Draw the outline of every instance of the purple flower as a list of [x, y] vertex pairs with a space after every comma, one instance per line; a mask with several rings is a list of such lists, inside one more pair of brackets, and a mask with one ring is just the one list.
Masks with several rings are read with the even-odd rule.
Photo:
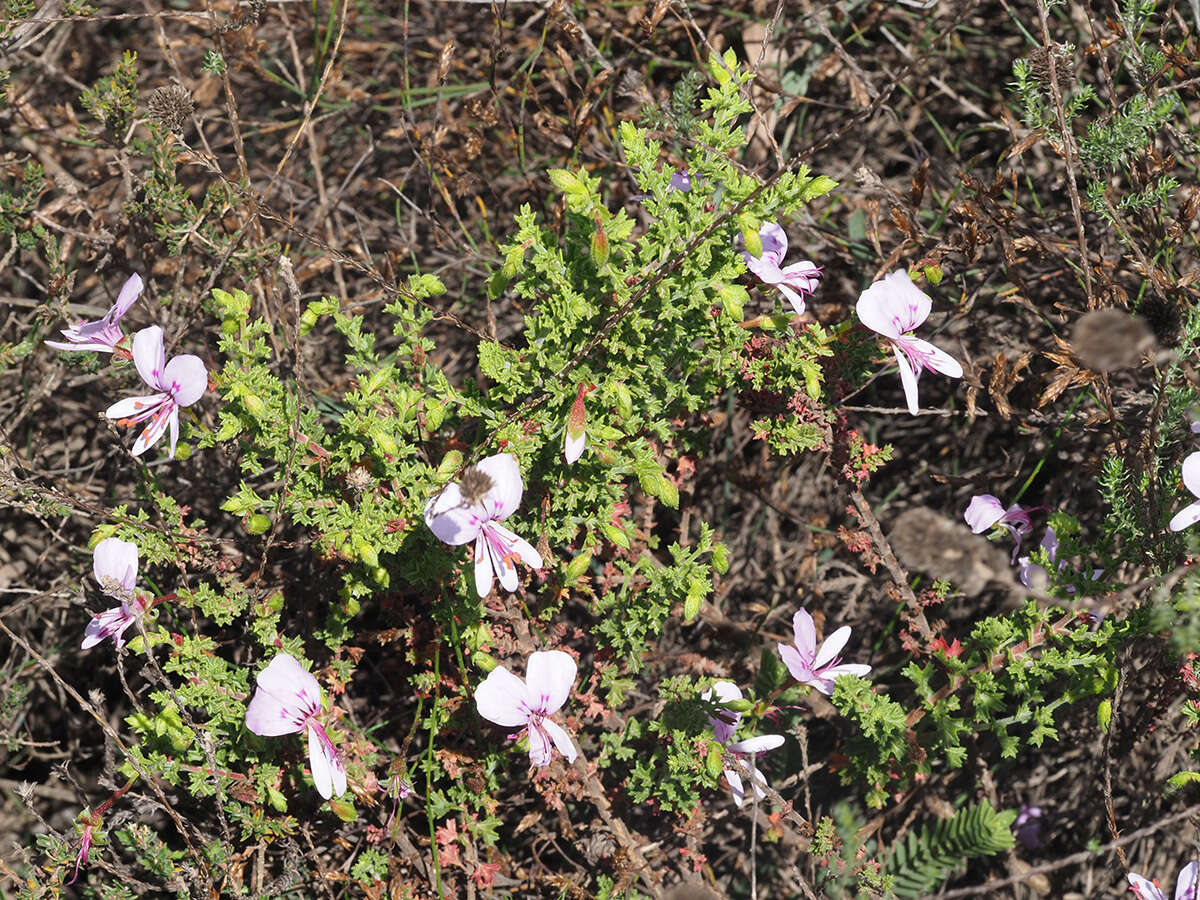
[[690, 192], [691, 188], [690, 176], [687, 169], [676, 171], [673, 175], [667, 189], [667, 193], [676, 191], [683, 192]]
[[257, 675], [257, 689], [246, 709], [245, 724], [250, 731], [261, 736], [279, 736], [307, 731], [310, 767], [317, 792], [325, 799], [344, 794], [347, 789], [346, 771], [340, 755], [319, 719], [322, 711], [321, 689], [315, 677], [304, 669], [295, 658], [285, 653], [280, 653]]
[[926, 341], [913, 336], [911, 332], [925, 321], [931, 310], [931, 299], [913, 284], [907, 272], [901, 269], [886, 276], [863, 291], [856, 305], [856, 311], [863, 324], [883, 337], [891, 344], [897, 361], [909, 410], [915, 416], [918, 412], [917, 382], [922, 371], [927, 368], [954, 378], [962, 378], [962, 366], [950, 355]]
[[[1019, 579], [1024, 586], [1032, 590], [1044, 588], [1050, 576], [1043, 567], [1031, 561], [1030, 556], [1022, 556], [1018, 561], [1020, 567], [1019, 572]], [[1057, 561], [1057, 551], [1059, 544], [1055, 530], [1048, 524], [1040, 545], [1045, 550], [1050, 561], [1055, 567], [1056, 572], [1061, 571], [1066, 564], [1066, 560]], [[1103, 569], [1093, 569], [1092, 580], [1099, 578], [1103, 573]], [[1075, 593], [1076, 588], [1072, 585], [1067, 585], [1066, 590], [1069, 595]]]
[[137, 457], [156, 443], [170, 426], [170, 457], [174, 457], [177, 442], [179, 408], [189, 406], [198, 401], [207, 388], [208, 378], [205, 366], [198, 357], [188, 354], [176, 356], [166, 363], [162, 331], [159, 326], [151, 326], [137, 332], [133, 340], [132, 356], [138, 372], [144, 382], [155, 390], [154, 394], [129, 398], [119, 401], [108, 408], [104, 415], [122, 425], [131, 425], [150, 419], [149, 423], [135, 443], [131, 453]]
[[[1193, 453], [1186, 457], [1182, 465], [1181, 475], [1183, 483], [1193, 495], [1200, 497], [1200, 451]], [[1180, 511], [1171, 520], [1168, 527], [1173, 532], [1178, 532], [1200, 521], [1200, 499]]]
[[111, 353], [116, 345], [123, 339], [124, 335], [119, 326], [119, 321], [137, 299], [143, 289], [143, 282], [139, 275], [135, 273], [126, 281], [119, 294], [116, 302], [106, 315], [100, 320], [95, 322], [83, 322], [61, 330], [67, 342], [45, 341], [47, 345], [55, 349], [73, 351], [91, 351]]
[[480, 597], [486, 597], [496, 576], [505, 590], [514, 592], [519, 584], [514, 563], [519, 560], [534, 568], [542, 568], [543, 558], [530, 544], [499, 523], [515, 511], [521, 500], [523, 486], [516, 457], [503, 453], [486, 458], [467, 470], [460, 481], [449, 485], [427, 503], [424, 514], [427, 526], [443, 542], [455, 546], [474, 540], [474, 562], [476, 589]]
[[526, 668], [526, 680], [521, 679], [502, 666], [493, 669], [474, 694], [478, 712], [484, 718], [501, 726], [520, 729], [512, 738], [528, 731], [530, 764], [541, 768], [550, 764], [555, 746], [570, 764], [576, 758], [577, 750], [568, 733], [549, 717], [559, 710], [568, 698], [576, 677], [577, 666], [573, 658], [563, 651], [536, 651], [530, 655]]
[[1042, 811], [1039, 807], [1026, 803], [1022, 803], [1017, 817], [1012, 827], [1016, 837], [1027, 850], [1035, 850], [1042, 845], [1041, 824]]
[[766, 223], [760, 229], [759, 233], [762, 243], [762, 254], [757, 258], [747, 251], [743, 251], [743, 256], [749, 269], [763, 282], [777, 287], [787, 297], [797, 315], [802, 315], [805, 309], [804, 296], [812, 294], [821, 275], [821, 268], [806, 259], [781, 269], [788, 247], [787, 235], [777, 223]]
[[[739, 712], [728, 709], [723, 709], [718, 716], [710, 716], [707, 721], [713, 729], [715, 739], [723, 745], [727, 745], [731, 740], [743, 715]], [[715, 702], [719, 705], [742, 699], [742, 693], [735, 683], [727, 681], [718, 681], [702, 694], [702, 699]]]
[[[1181, 869], [1178, 876], [1173, 900], [1197, 900], [1197, 886], [1200, 879], [1200, 867], [1196, 861], [1192, 861]], [[1131, 891], [1141, 900], [1166, 900], [1157, 880], [1151, 882], [1139, 874], [1130, 872], [1127, 876]]]
[[80, 867], [87, 865], [89, 853], [94, 838], [93, 831], [97, 826], [89, 823], [83, 826], [79, 848], [77, 852], [73, 875], [71, 879], [66, 884], [73, 884], [76, 880], [78, 876]]
[[109, 609], [95, 616], [87, 626], [81, 648], [86, 650], [111, 637], [119, 650], [124, 644], [123, 633], [144, 611], [143, 605], [136, 597], [135, 589], [138, 564], [138, 550], [136, 544], [111, 537], [99, 542], [93, 552], [93, 570], [95, 579], [104, 593], [120, 602], [120, 606]]
[[815, 626], [811, 617], [803, 607], [793, 617], [794, 644], [778, 644], [781, 658], [794, 678], [802, 684], [806, 684], [827, 695], [832, 694], [835, 679], [841, 675], [866, 676], [872, 670], [868, 664], [842, 664], [838, 655], [848, 640], [852, 629], [848, 626], [841, 626], [817, 648]]
[[1037, 507], [1026, 509], [1015, 503], [1005, 510], [998, 498], [990, 494], [974, 495], [964, 514], [964, 519], [976, 535], [989, 530], [994, 526], [999, 525], [1007, 529], [1013, 537], [1014, 543], [1011, 561], [1015, 562], [1023, 540], [1032, 530], [1031, 512], [1041, 508]]

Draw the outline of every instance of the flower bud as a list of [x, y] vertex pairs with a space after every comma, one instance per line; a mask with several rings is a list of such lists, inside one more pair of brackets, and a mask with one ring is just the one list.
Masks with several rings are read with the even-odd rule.
[[445, 406], [439, 401], [435, 399], [429, 398], [425, 400], [425, 427], [430, 433], [438, 430], [444, 421], [445, 413]]
[[591, 239], [590, 253], [593, 263], [598, 267], [604, 266], [608, 262], [610, 254], [609, 242], [599, 222], [597, 222], [597, 228]]
[[246, 531], [250, 534], [255, 535], [263, 534], [271, 528], [271, 520], [269, 516], [260, 513], [248, 516], [245, 522]]
[[725, 575], [729, 568], [728, 549], [723, 543], [716, 543], [713, 548], [711, 560], [713, 568], [719, 575]]
[[308, 334], [317, 323], [319, 319], [317, 311], [310, 305], [300, 315], [298, 332], [300, 336], [304, 336]]
[[569, 562], [565, 568], [565, 580], [569, 584], [575, 581], [588, 571], [592, 557], [591, 553], [585, 552], [577, 555]]
[[489, 673], [495, 669], [498, 664], [496, 660], [488, 653], [482, 650], [476, 650], [472, 655], [472, 663], [485, 674]]
[[718, 741], [708, 741], [708, 747], [705, 759], [705, 766], [709, 774], [714, 778], [719, 778], [724, 768], [723, 759], [724, 751], [722, 746]]
[[461, 467], [463, 460], [461, 452], [455, 450], [451, 450], [446, 453], [438, 467], [437, 472], [438, 476], [443, 477], [449, 477]]
[[631, 393], [623, 383], [619, 382], [611, 383], [611, 389], [616, 398], [616, 405], [618, 414], [623, 420], [631, 417], [633, 412], [633, 405]]
[[753, 701], [743, 698], [726, 701], [720, 705], [724, 708], [736, 713], [749, 713], [754, 709], [754, 705]]
[[663, 504], [672, 509], [677, 509], [679, 505], [679, 495], [677, 487], [667, 477], [663, 476], [659, 480], [657, 495]]
[[266, 411], [266, 403], [257, 395], [245, 390], [242, 394], [242, 400], [248, 412], [257, 419], [263, 418]]
[[373, 569], [379, 566], [378, 554], [375, 548], [367, 541], [360, 537], [354, 537], [352, 543], [355, 555], [367, 566]]
[[606, 524], [601, 527], [609, 541], [625, 549], [630, 549], [630, 544], [629, 539], [623, 531], [611, 525]]

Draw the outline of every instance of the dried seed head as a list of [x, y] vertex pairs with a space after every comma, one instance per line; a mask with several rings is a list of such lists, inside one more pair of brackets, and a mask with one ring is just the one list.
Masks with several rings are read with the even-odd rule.
[[973, 534], [960, 522], [949, 519], [925, 507], [915, 507], [904, 512], [894, 522], [889, 539], [898, 558], [906, 568], [926, 573], [935, 578], [945, 578], [970, 598], [979, 595], [990, 581], [1012, 584], [1012, 577], [1006, 555], [995, 546]]
[[470, 467], [464, 472], [459, 484], [460, 491], [465, 505], [470, 506], [479, 504], [492, 488], [494, 483], [491, 477], [476, 467]]
[[371, 477], [370, 473], [366, 467], [361, 465], [354, 465], [348, 471], [345, 477], [345, 483], [349, 488], [358, 493], [365, 491], [371, 484]]
[[[1075, 82], [1075, 66], [1073, 58], [1073, 49], [1072, 45], [1056, 43], [1052, 45], [1055, 72], [1060, 92], [1067, 93]], [[1032, 75], [1045, 86], [1050, 86], [1050, 55], [1045, 48], [1036, 48], [1027, 57]]]
[[182, 86], [171, 84], [154, 89], [149, 99], [148, 110], [149, 117], [168, 131], [174, 133], [180, 133], [184, 124], [192, 114], [195, 107], [188, 90]]
[[1073, 354], [1091, 370], [1102, 373], [1138, 366], [1144, 353], [1155, 346], [1155, 339], [1144, 319], [1119, 309], [1108, 308], [1089, 311], [1076, 322], [1071, 337], [1071, 349]]

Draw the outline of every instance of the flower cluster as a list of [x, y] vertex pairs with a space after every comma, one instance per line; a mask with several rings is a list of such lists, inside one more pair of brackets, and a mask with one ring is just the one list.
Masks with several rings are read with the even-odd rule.
[[[203, 362], [193, 354], [183, 354], [166, 361], [162, 329], [156, 325], [138, 331], [133, 337], [131, 356], [142, 379], [154, 393], [124, 399], [112, 404], [104, 414], [121, 425], [147, 424], [135, 442], [131, 454], [138, 457], [169, 432], [169, 455], [174, 459], [179, 431], [179, 410], [197, 402], [208, 387], [208, 374]], [[47, 346], [61, 350], [116, 353], [126, 339], [120, 327], [120, 320], [140, 295], [144, 285], [139, 275], [134, 274], [125, 283], [115, 304], [103, 318], [95, 322], [83, 322], [62, 330], [66, 342], [46, 341]]]

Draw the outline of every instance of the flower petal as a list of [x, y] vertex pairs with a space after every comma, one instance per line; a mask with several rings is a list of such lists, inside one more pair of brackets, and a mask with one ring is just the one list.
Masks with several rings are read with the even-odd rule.
[[792, 645], [779, 643], [778, 650], [781, 658], [792, 677], [801, 683], [808, 684], [814, 676], [810, 665], [811, 657], [805, 657]]
[[1196, 900], [1197, 892], [1197, 882], [1200, 877], [1200, 865], [1195, 861], [1191, 861], [1180, 870], [1177, 880], [1175, 892], [1175, 900]]
[[801, 656], [805, 658], [806, 664], [810, 664], [815, 657], [817, 645], [815, 625], [811, 616], [805, 609], [801, 608], [793, 615], [794, 644]]
[[[479, 538], [482, 541], [486, 558], [483, 562], [476, 560], [476, 586], [479, 597], [485, 597], [490, 593], [493, 573], [500, 583], [502, 589], [511, 592], [516, 590], [519, 584], [515, 566], [510, 549], [505, 542], [492, 531], [495, 523], [487, 522]], [[479, 545], [477, 540], [476, 547], [478, 552]]]
[[1192, 494], [1200, 497], [1200, 451], [1191, 454], [1184, 460], [1181, 470], [1181, 477], [1184, 484]]
[[144, 382], [157, 390], [168, 390], [170, 386], [163, 381], [163, 371], [165, 367], [165, 354], [162, 328], [155, 325], [139, 330], [133, 338], [132, 355], [138, 372]]
[[974, 534], [980, 534], [989, 530], [1004, 517], [1004, 509], [998, 498], [991, 494], [973, 495], [963, 517]]
[[482, 504], [488, 516], [495, 520], [502, 520], [510, 515], [519, 505], [523, 491], [523, 485], [516, 457], [508, 453], [502, 453], [481, 460], [475, 467], [492, 479], [492, 486], [485, 496]]
[[825, 679], [834, 679], [844, 675], [864, 677], [870, 673], [872, 666], [864, 664], [843, 663], [838, 665], [826, 668], [820, 673]]
[[466, 505], [458, 483], [448, 485], [426, 503], [424, 517], [427, 525], [438, 539], [454, 547], [476, 539], [480, 533], [485, 514], [480, 507]]
[[731, 744], [728, 748], [730, 752], [745, 754], [758, 754], [775, 749], [784, 744], [784, 736], [776, 734], [766, 734], [752, 737], [742, 741]]
[[1164, 895], [1157, 885], [1138, 874], [1132, 872], [1127, 874], [1127, 879], [1132, 890], [1136, 896], [1142, 900], [1165, 900]]
[[[175, 431], [177, 435], [177, 426], [178, 408], [173, 401], [168, 400], [155, 413], [146, 427], [135, 442], [131, 452], [134, 457], [139, 456], [159, 441], [171, 423], [175, 422]], [[174, 444], [170, 448], [170, 456], [174, 456]]]
[[542, 726], [547, 723], [535, 725], [531, 724], [528, 733], [530, 763], [537, 767], [544, 767], [549, 765], [553, 757], [553, 745], [552, 738], [548, 731]]
[[95, 579], [103, 588], [107, 579], [117, 583], [127, 592], [132, 592], [135, 586], [138, 567], [138, 549], [136, 544], [110, 536], [97, 544], [93, 552], [93, 570]]
[[198, 400], [208, 388], [208, 374], [203, 362], [196, 355], [184, 354], [172, 358], [163, 369], [163, 388], [171, 393], [176, 403], [182, 407], [190, 406]]
[[925, 367], [952, 378], [960, 378], [964, 375], [961, 365], [955, 358], [931, 343], [922, 339], [906, 335], [903, 340], [918, 356]]
[[790, 303], [797, 316], [803, 315], [806, 307], [803, 297], [790, 287], [782, 282], [775, 286], [783, 293]]
[[852, 629], [848, 626], [842, 626], [828, 636], [821, 646], [815, 658], [812, 666], [814, 670], [819, 670], [835, 660], [849, 639]]
[[569, 734], [557, 723], [549, 719], [543, 719], [542, 726], [552, 739], [555, 746], [564, 757], [568, 764], [573, 763], [577, 755], [577, 749]]
[[1171, 532], [1178, 532], [1200, 521], [1200, 501], [1196, 501], [1191, 504], [1180, 511], [1170, 520], [1168, 527]]
[[85, 637], [81, 644], [81, 649], [88, 649], [113, 636], [115, 646], [119, 649], [124, 643], [122, 633], [134, 622], [134, 616], [127, 603], [122, 603], [119, 607], [111, 608], [94, 617], [85, 628]]
[[[301, 715], [315, 715], [321, 711], [321, 690], [316, 678], [301, 665], [298, 660], [286, 653], [278, 653], [266, 667], [257, 674], [256, 683], [259, 690]], [[290, 730], [277, 733], [292, 733]], [[299, 731], [298, 726], [291, 731]]]
[[126, 281], [121, 289], [114, 305], [105, 318], [112, 324], [116, 324], [138, 298], [145, 287], [139, 274], [134, 273]]
[[528, 690], [524, 681], [502, 666], [497, 666], [475, 691], [474, 696], [478, 713], [484, 718], [496, 724], [506, 727], [523, 727], [529, 722], [531, 706]]
[[745, 797], [743, 784], [739, 773], [733, 769], [725, 769], [724, 774], [731, 790], [732, 795], [735, 802], [740, 808], [743, 805]]
[[525, 564], [535, 569], [540, 569], [544, 566], [543, 558], [533, 546], [517, 535], [510, 529], [495, 522], [490, 522], [489, 526], [493, 531], [501, 536], [511, 551], [515, 553]]
[[898, 344], [893, 344], [894, 353], [896, 357], [907, 404], [910, 414], [917, 415], [919, 411], [917, 384], [919, 373], [914, 371], [907, 356]]
[[308, 725], [308, 744], [310, 768], [317, 791], [325, 800], [344, 794], [347, 788], [346, 774], [343, 763], [324, 730], [313, 722]]
[[525, 682], [532, 709], [543, 715], [549, 715], [561, 708], [569, 696], [577, 675], [577, 663], [569, 654], [559, 650], [533, 652], [530, 656], [527, 665]]
[[577, 437], [573, 437], [568, 429], [565, 434], [564, 443], [564, 454], [565, 460], [568, 465], [573, 464], [581, 457], [586, 445], [586, 431], [581, 431]]
[[170, 397], [165, 393], [155, 393], [157, 394], [137, 396], [118, 401], [110, 406], [105, 412], [105, 417], [116, 420], [127, 419], [134, 421], [140, 421], [152, 415]]
[[894, 338], [912, 330], [925, 321], [931, 309], [931, 299], [912, 282], [906, 270], [900, 269], [889, 274], [863, 291], [856, 305], [856, 311], [861, 321], [869, 328], [885, 336]]

